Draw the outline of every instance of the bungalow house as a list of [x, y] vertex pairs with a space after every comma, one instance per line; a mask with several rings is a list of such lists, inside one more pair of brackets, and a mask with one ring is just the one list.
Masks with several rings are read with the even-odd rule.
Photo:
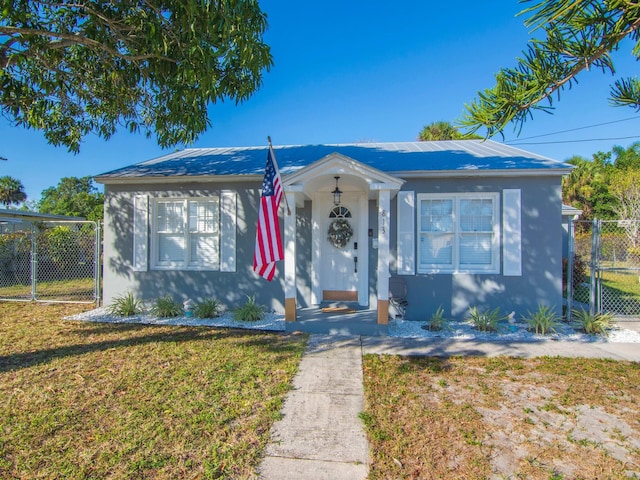
[[256, 275], [252, 268], [259, 200], [268, 147], [192, 148], [98, 175], [96, 181], [105, 185], [104, 304], [128, 291], [148, 301], [168, 293], [176, 300], [215, 298], [232, 308], [245, 302], [247, 295], [256, 295], [256, 300], [293, 321], [299, 309], [316, 306], [326, 299], [350, 300], [377, 313], [378, 323], [388, 322], [390, 277], [401, 277], [406, 285], [408, 305], [405, 319], [424, 320], [441, 305], [449, 317], [462, 318], [472, 306], [522, 312], [535, 309], [539, 303], [562, 308], [562, 274], [561, 177], [570, 171], [569, 165], [492, 141], [454, 141], [286, 146], [274, 147], [286, 199], [280, 209], [285, 258], [271, 283]]

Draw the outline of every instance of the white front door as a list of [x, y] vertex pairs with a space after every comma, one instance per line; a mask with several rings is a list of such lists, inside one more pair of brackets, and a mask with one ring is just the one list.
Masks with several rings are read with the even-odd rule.
[[[368, 201], [365, 192], [344, 192], [342, 196], [340, 205], [336, 207], [333, 203], [330, 195], [320, 193], [314, 197], [312, 218], [313, 222], [313, 291], [314, 303], [319, 303], [324, 299], [326, 292], [350, 292], [349, 299], [357, 300], [359, 304], [365, 306], [369, 304], [369, 293], [367, 288], [368, 276]], [[329, 229], [331, 225], [340, 232], [345, 232], [344, 223], [348, 224], [351, 235], [347, 240], [336, 234], [330, 240]]]
[[359, 215], [357, 199], [353, 198], [349, 199], [344, 193], [341, 205], [335, 206], [331, 203], [326, 207], [321, 224], [321, 232], [326, 232], [322, 240], [322, 251], [321, 260], [322, 268], [321, 277], [323, 281], [324, 290], [358, 292], [358, 253], [357, 249], [358, 243], [358, 223]]

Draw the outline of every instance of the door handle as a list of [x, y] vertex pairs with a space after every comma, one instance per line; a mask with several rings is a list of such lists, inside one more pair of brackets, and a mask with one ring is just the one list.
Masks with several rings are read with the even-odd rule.
[[357, 267], [358, 257], [356, 256], [354, 256], [354, 269], [356, 274], [358, 270], [357, 271]]

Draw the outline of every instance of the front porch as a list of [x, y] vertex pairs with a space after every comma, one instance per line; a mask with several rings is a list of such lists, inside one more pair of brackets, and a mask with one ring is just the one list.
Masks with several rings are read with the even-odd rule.
[[299, 331], [307, 333], [312, 333], [338, 335], [387, 336], [388, 330], [388, 325], [378, 323], [377, 310], [359, 310], [353, 313], [344, 314], [342, 313], [324, 313], [319, 307], [297, 308], [297, 316], [295, 321], [289, 321], [285, 322], [285, 327], [287, 332], [292, 332]]
[[[352, 334], [367, 334], [357, 332], [386, 331], [389, 313], [390, 244], [391, 200], [399, 191], [404, 181], [363, 164], [352, 158], [334, 153], [283, 177], [283, 188], [287, 207], [284, 217], [284, 268], [285, 318], [292, 326], [286, 330], [302, 330], [317, 333], [326, 332]], [[309, 278], [305, 301], [306, 305], [316, 306], [327, 300], [351, 300], [368, 310], [349, 315], [331, 315], [314, 308], [299, 307], [297, 299], [299, 293], [296, 281], [301, 273]], [[340, 242], [331, 241], [328, 234], [338, 221], [347, 225], [348, 232]], [[307, 247], [304, 255], [298, 257], [297, 248]], [[368, 321], [380, 326], [372, 329], [365, 326]], [[298, 231], [299, 223], [306, 227], [301, 235]], [[305, 211], [305, 217], [298, 217], [298, 211]]]

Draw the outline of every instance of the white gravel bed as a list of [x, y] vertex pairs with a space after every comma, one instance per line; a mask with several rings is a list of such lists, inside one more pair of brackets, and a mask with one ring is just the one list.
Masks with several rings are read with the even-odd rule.
[[388, 334], [393, 337], [414, 338], [437, 338], [474, 339], [492, 341], [540, 341], [544, 340], [586, 342], [635, 343], [640, 343], [640, 333], [636, 331], [627, 329], [618, 325], [613, 327], [609, 332], [608, 336], [584, 334], [569, 324], [562, 323], [556, 328], [557, 332], [545, 335], [540, 335], [527, 331], [527, 325], [522, 322], [516, 322], [515, 331], [511, 331], [508, 324], [501, 324], [498, 332], [483, 332], [476, 330], [470, 322], [451, 322], [448, 328], [442, 331], [431, 332], [422, 328], [427, 322], [392, 320], [389, 324]]
[[[579, 332], [570, 324], [562, 323], [557, 327], [557, 333], [545, 335], [537, 335], [528, 331], [526, 325], [522, 322], [516, 322], [514, 331], [510, 331], [508, 323], [500, 324], [500, 332], [483, 332], [476, 330], [470, 322], [460, 322], [452, 321], [447, 329], [437, 332], [428, 331], [422, 328], [427, 322], [411, 321], [405, 321], [397, 319], [389, 321], [388, 332], [389, 337], [414, 338], [432, 338], [473, 339], [489, 341], [540, 341], [544, 340], [586, 342], [633, 343], [640, 343], [640, 332], [624, 328], [624, 325], [618, 325], [611, 329], [608, 336], [596, 335], [589, 335]], [[234, 320], [231, 313], [227, 312], [217, 318], [205, 319], [189, 317], [161, 318], [146, 314], [127, 317], [112, 316], [106, 307], [103, 307], [68, 317], [64, 319], [94, 322], [121, 323], [132, 323], [157, 325], [204, 326], [249, 329], [272, 331], [286, 331], [284, 314], [272, 313], [267, 313], [262, 320], [254, 322], [243, 322]]]
[[109, 313], [108, 308], [103, 307], [64, 318], [70, 320], [76, 320], [94, 322], [119, 323], [131, 323], [155, 325], [203, 326], [236, 328], [262, 330], [277, 331], [285, 331], [285, 324], [284, 315], [272, 313], [267, 313], [263, 319], [255, 322], [245, 322], [234, 320], [231, 313], [227, 312], [218, 317], [205, 319], [201, 318], [184, 316], [171, 318], [160, 318], [152, 315], [144, 314], [127, 317], [115, 316]]

